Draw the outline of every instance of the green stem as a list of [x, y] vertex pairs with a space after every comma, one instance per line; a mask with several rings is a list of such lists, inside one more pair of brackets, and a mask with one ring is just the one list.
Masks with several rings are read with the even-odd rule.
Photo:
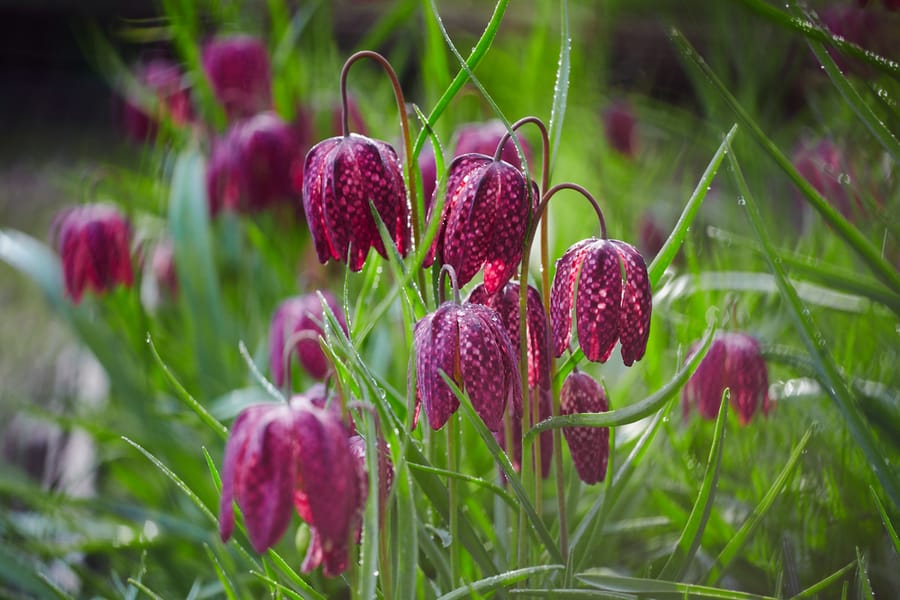
[[[452, 584], [454, 586], [459, 585], [460, 579], [459, 549], [461, 545], [457, 543], [459, 530], [458, 515], [459, 502], [458, 493], [458, 480], [454, 477], [448, 477], [449, 519], [449, 525], [451, 538], [450, 551], [450, 565]], [[449, 462], [449, 471], [455, 473], [459, 471], [458, 442], [458, 425], [459, 413], [454, 413], [447, 422], [447, 439]]]

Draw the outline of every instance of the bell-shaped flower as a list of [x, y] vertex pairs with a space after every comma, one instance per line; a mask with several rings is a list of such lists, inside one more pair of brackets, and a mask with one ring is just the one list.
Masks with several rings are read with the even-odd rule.
[[447, 176], [447, 194], [437, 235], [424, 265], [429, 267], [435, 259], [454, 268], [460, 286], [465, 285], [484, 267], [483, 281], [488, 294], [494, 294], [512, 277], [522, 259], [530, 212], [538, 199], [537, 187], [533, 183], [530, 196], [528, 185], [522, 172], [509, 163], [479, 154], [465, 154], [453, 160]]
[[259, 112], [272, 109], [272, 76], [268, 53], [262, 41], [248, 35], [235, 35], [213, 39], [205, 44], [202, 51], [202, 65], [216, 97], [225, 110], [228, 119], [232, 121], [249, 117]]
[[133, 282], [133, 270], [130, 251], [131, 231], [130, 223], [114, 206], [103, 204], [90, 204], [62, 210], [54, 219], [53, 234], [63, 265], [64, 282], [67, 294], [75, 303], [79, 303], [86, 288], [98, 293], [105, 293], [120, 284], [130, 287]]
[[766, 363], [761, 353], [759, 342], [749, 334], [737, 332], [718, 332], [705, 356], [683, 389], [682, 398], [684, 417], [688, 415], [691, 405], [695, 406], [705, 419], [717, 419], [723, 393], [726, 388], [730, 389], [731, 403], [738, 415], [741, 424], [746, 425], [759, 408], [767, 415], [771, 407], [768, 391], [768, 376]]
[[[317, 293], [311, 293], [285, 299], [278, 307], [272, 318], [269, 335], [269, 347], [270, 367], [274, 384], [279, 387], [283, 386], [288, 376], [291, 355], [296, 354], [301, 366], [315, 379], [324, 379], [329, 370], [329, 364], [319, 344], [319, 337], [324, 334], [325, 313], [322, 301]], [[319, 291], [345, 333], [348, 331], [345, 317], [342, 309], [336, 298], [329, 291]]]
[[[604, 427], [570, 426], [562, 429], [579, 477], [583, 482], [590, 485], [605, 480], [609, 453], [609, 429]], [[566, 415], [581, 413], [597, 413], [609, 411], [609, 404], [603, 387], [587, 374], [580, 372], [574, 372], [566, 378], [560, 393], [561, 402], [560, 406], [561, 414]]]
[[215, 143], [207, 166], [206, 183], [210, 214], [215, 215], [221, 210], [252, 212], [265, 209], [279, 202], [295, 198], [300, 194], [296, 184], [296, 173], [302, 169], [302, 157], [299, 152], [294, 129], [273, 112], [264, 112], [233, 125], [222, 139]]
[[517, 363], [511, 342], [502, 322], [495, 311], [481, 304], [445, 302], [439, 308], [416, 323], [414, 334], [416, 385], [416, 402], [423, 404], [431, 427], [437, 431], [459, 407], [458, 399], [440, 375], [442, 370], [461, 390], [467, 392], [476, 411], [490, 430], [497, 431], [500, 427], [507, 402], [520, 403], [522, 395]]
[[386, 259], [387, 254], [372, 213], [373, 205], [401, 256], [406, 256], [412, 244], [410, 209], [400, 163], [395, 150], [387, 143], [355, 134], [326, 139], [312, 148], [307, 155], [303, 170], [303, 205], [318, 257], [323, 264], [331, 259], [346, 262], [352, 271], [362, 270], [369, 249], [373, 247]]
[[617, 341], [621, 339], [621, 353], [624, 364], [629, 366], [643, 357], [649, 335], [652, 300], [649, 279], [644, 260], [635, 248], [622, 241], [592, 238], [577, 243], [568, 249], [558, 261], [551, 292], [551, 318], [554, 353], [558, 357], [567, 349], [571, 338], [572, 318], [575, 313], [578, 342], [587, 359], [596, 362], [605, 362], [609, 357]]
[[[532, 425], [538, 421], [552, 416], [552, 403], [550, 377], [550, 356], [548, 319], [538, 289], [528, 285], [526, 296], [526, 338], [527, 344], [529, 397], [532, 403]], [[516, 358], [521, 356], [519, 305], [520, 285], [510, 281], [495, 295], [488, 295], [484, 285], [475, 286], [467, 301], [485, 305], [497, 311], [511, 341]], [[548, 430], [539, 435], [539, 444], [543, 477], [547, 477], [552, 459], [552, 432]], [[512, 461], [518, 468], [521, 458], [521, 414], [512, 413], [514, 441]], [[503, 427], [495, 435], [500, 445], [506, 449]]]

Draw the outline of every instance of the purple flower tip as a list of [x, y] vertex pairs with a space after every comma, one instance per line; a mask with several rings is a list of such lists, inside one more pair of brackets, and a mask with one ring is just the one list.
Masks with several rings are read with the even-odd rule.
[[[609, 428], [579, 426], [562, 428], [579, 477], [586, 484], [594, 484], [605, 479], [609, 453]], [[585, 373], [575, 372], [568, 376], [561, 390], [561, 414], [566, 415], [580, 413], [597, 413], [609, 411], [609, 405], [604, 389], [595, 380]]]

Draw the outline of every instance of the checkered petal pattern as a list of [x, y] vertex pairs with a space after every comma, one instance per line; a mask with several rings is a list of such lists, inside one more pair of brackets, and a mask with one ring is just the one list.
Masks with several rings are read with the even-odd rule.
[[[590, 485], [605, 480], [609, 453], [609, 428], [585, 427], [563, 427], [563, 432], [579, 477], [583, 482]], [[561, 390], [561, 414], [592, 413], [605, 412], [609, 410], [609, 403], [602, 386], [585, 373], [575, 372], [568, 376]]]

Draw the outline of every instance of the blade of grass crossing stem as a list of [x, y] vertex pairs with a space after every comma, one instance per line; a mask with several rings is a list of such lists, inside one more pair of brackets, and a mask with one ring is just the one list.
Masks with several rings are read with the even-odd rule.
[[[504, 16], [509, 0], [498, 0], [495, 6], [494, 11], [484, 31], [466, 61], [467, 69], [460, 69], [428, 116], [428, 123], [433, 125], [443, 113], [455, 96], [466, 82], [468, 78], [468, 73], [474, 70], [484, 57], [492, 44]], [[418, 156], [427, 135], [424, 127], [417, 136], [414, 146], [413, 155]]]
[[276, 590], [284, 594], [288, 597], [297, 600], [304, 600], [304, 596], [301, 595], [267, 575], [251, 569], [250, 574], [267, 584], [270, 589], [271, 597], [278, 597], [275, 593]]
[[570, 57], [571, 49], [571, 41], [570, 37], [568, 4], [567, 0], [563, 0], [560, 4], [560, 20], [561, 32], [560, 49], [554, 93], [549, 124], [549, 136], [551, 148], [551, 154], [550, 173], [553, 171], [561, 138], [567, 103], [571, 65]]
[[765, 134], [760, 127], [732, 94], [682, 33], [674, 27], [670, 33], [673, 43], [719, 92], [735, 114], [767, 154], [785, 173], [802, 193], [808, 202], [833, 229], [886, 285], [895, 292], [900, 293], [900, 275], [893, 266], [882, 257], [879, 249], [837, 211], [797, 170], [783, 153]]
[[803, 598], [818, 597], [818, 594], [841, 579], [847, 573], [857, 566], [857, 561], [854, 560], [835, 572], [807, 588], [795, 595], [791, 597], [791, 600], [799, 600]]
[[413, 463], [409, 463], [410, 468], [425, 471], [446, 477], [450, 477], [479, 486], [488, 490], [501, 499], [512, 508], [517, 508], [517, 504], [515, 498], [497, 485], [484, 479], [464, 474], [443, 469]]
[[555, 571], [563, 570], [563, 565], [542, 565], [518, 569], [506, 572], [493, 576], [485, 578], [458, 588], [450, 592], [439, 597], [438, 600], [453, 600], [472, 597], [474, 593], [479, 593], [496, 589], [501, 587], [505, 587], [527, 578], [532, 575]]
[[593, 600], [638, 600], [637, 596], [630, 594], [573, 588], [554, 588], [548, 589], [519, 588], [510, 590], [511, 595], [529, 598], [548, 598], [554, 600], [560, 599], [565, 600], [570, 599], [581, 600], [579, 599], [589, 598]]
[[867, 561], [866, 557], [860, 554], [859, 548], [856, 548], [857, 562], [858, 567], [857, 574], [857, 582], [858, 596], [863, 600], [874, 600], [875, 597], [871, 585], [870, 579], [868, 574]]
[[[486, 445], [496, 461], [506, 476], [530, 522], [539, 539], [550, 556], [552, 560], [563, 563], [560, 551], [543, 522], [537, 514], [519, 477], [506, 454], [499, 446], [496, 440], [475, 410], [467, 393], [461, 390], [448, 375], [440, 370], [440, 375], [459, 401], [463, 408], [466, 416]], [[523, 439], [523, 447], [526, 445]]]
[[885, 528], [889, 535], [893, 544], [896, 553], [900, 556], [900, 539], [896, 530], [887, 513], [887, 512], [876, 491], [871, 485], [869, 488], [876, 506]]
[[227, 437], [228, 429], [211, 415], [207, 409], [194, 398], [184, 387], [161, 357], [154, 343], [150, 334], [148, 332], [146, 340], [150, 348], [152, 356], [162, 370], [164, 374], [176, 391], [178, 397], [192, 410], [197, 414], [201, 421], [220, 435], [223, 439]]
[[836, 88], [847, 103], [866, 127], [892, 157], [895, 162], [900, 162], [900, 143], [894, 135], [863, 100], [859, 94], [849, 81], [842, 73], [840, 69], [821, 43], [808, 40], [808, 44]]
[[768, 491], [739, 529], [732, 537], [711, 566], [704, 579], [706, 585], [715, 585], [741, 551], [744, 545], [770, 508], [781, 491], [787, 483], [798, 465], [801, 458], [816, 426], [811, 426], [794, 448], [787, 462]]
[[[359, 567], [357, 571], [357, 587], [355, 598], [369, 600], [375, 598], [377, 581], [379, 569], [379, 515], [380, 491], [378, 479], [379, 471], [379, 461], [376, 435], [375, 418], [372, 412], [363, 409], [362, 420], [364, 425], [366, 452], [365, 462], [368, 473], [368, 487], [370, 491], [365, 505]], [[391, 589], [383, 589], [385, 597], [394, 597]], [[388, 565], [382, 565], [381, 568], [389, 578]]]
[[[410, 463], [405, 462], [402, 470], [398, 469], [395, 481], [396, 494], [396, 517], [394, 521], [396, 528], [396, 535], [394, 540], [396, 572], [394, 577], [396, 598], [412, 598], [416, 596], [416, 581], [418, 558], [418, 538], [416, 528], [418, 518], [409, 470]], [[384, 568], [392, 568], [389, 564]]]
[[217, 558], [208, 544], [203, 544], [206, 552], [227, 597], [231, 600], [238, 600], [238, 596], [231, 581], [222, 568]]
[[575, 577], [587, 585], [600, 589], [627, 593], [642, 594], [648, 594], [655, 597], [678, 598], [710, 598], [730, 600], [777, 600], [774, 597], [691, 584], [617, 575], [602, 569], [588, 571]]
[[275, 565], [302, 593], [303, 598], [310, 600], [325, 600], [325, 596], [321, 595], [296, 573], [292, 567], [277, 553], [273, 549], [269, 549], [266, 555]]
[[735, 123], [726, 135], [710, 161], [682, 212], [672, 231], [661, 249], [648, 267], [648, 274], [652, 290], [656, 288], [665, 270], [671, 263], [683, 242], [687, 233], [699, 209], [726, 154], [731, 141], [739, 128]]
[[218, 521], [216, 517], [199, 497], [187, 484], [162, 462], [139, 444], [125, 436], [121, 436], [121, 439], [136, 449], [148, 459], [186, 495], [212, 523], [216, 524]]
[[729, 157], [738, 188], [744, 199], [743, 205], [753, 228], [765, 252], [767, 261], [786, 304], [790, 309], [797, 331], [815, 363], [817, 378], [836, 405], [846, 422], [851, 434], [865, 455], [870, 466], [896, 508], [900, 508], [900, 487], [894, 474], [878, 449], [870, 429], [867, 425], [831, 354], [827, 351], [825, 338], [814, 321], [808, 309], [804, 307], [799, 298], [796, 290], [786, 277], [780, 263], [776, 260], [773, 245], [765, 230], [765, 226], [757, 204], [750, 191], [732, 151]]
[[717, 320], [713, 318], [704, 334], [697, 349], [667, 383], [651, 396], [623, 408], [603, 413], [578, 413], [548, 418], [538, 423], [525, 434], [523, 442], [546, 430], [577, 426], [598, 427], [611, 427], [636, 422], [651, 415], [663, 407], [668, 400], [677, 394], [693, 373], [709, 349], [717, 327]]
[[730, 390], [726, 389], [723, 393], [716, 422], [714, 436], [710, 449], [707, 465], [697, 498], [679, 539], [673, 552], [656, 578], [682, 580], [700, 545], [705, 527], [712, 509], [726, 431], [727, 415], [729, 406]]

